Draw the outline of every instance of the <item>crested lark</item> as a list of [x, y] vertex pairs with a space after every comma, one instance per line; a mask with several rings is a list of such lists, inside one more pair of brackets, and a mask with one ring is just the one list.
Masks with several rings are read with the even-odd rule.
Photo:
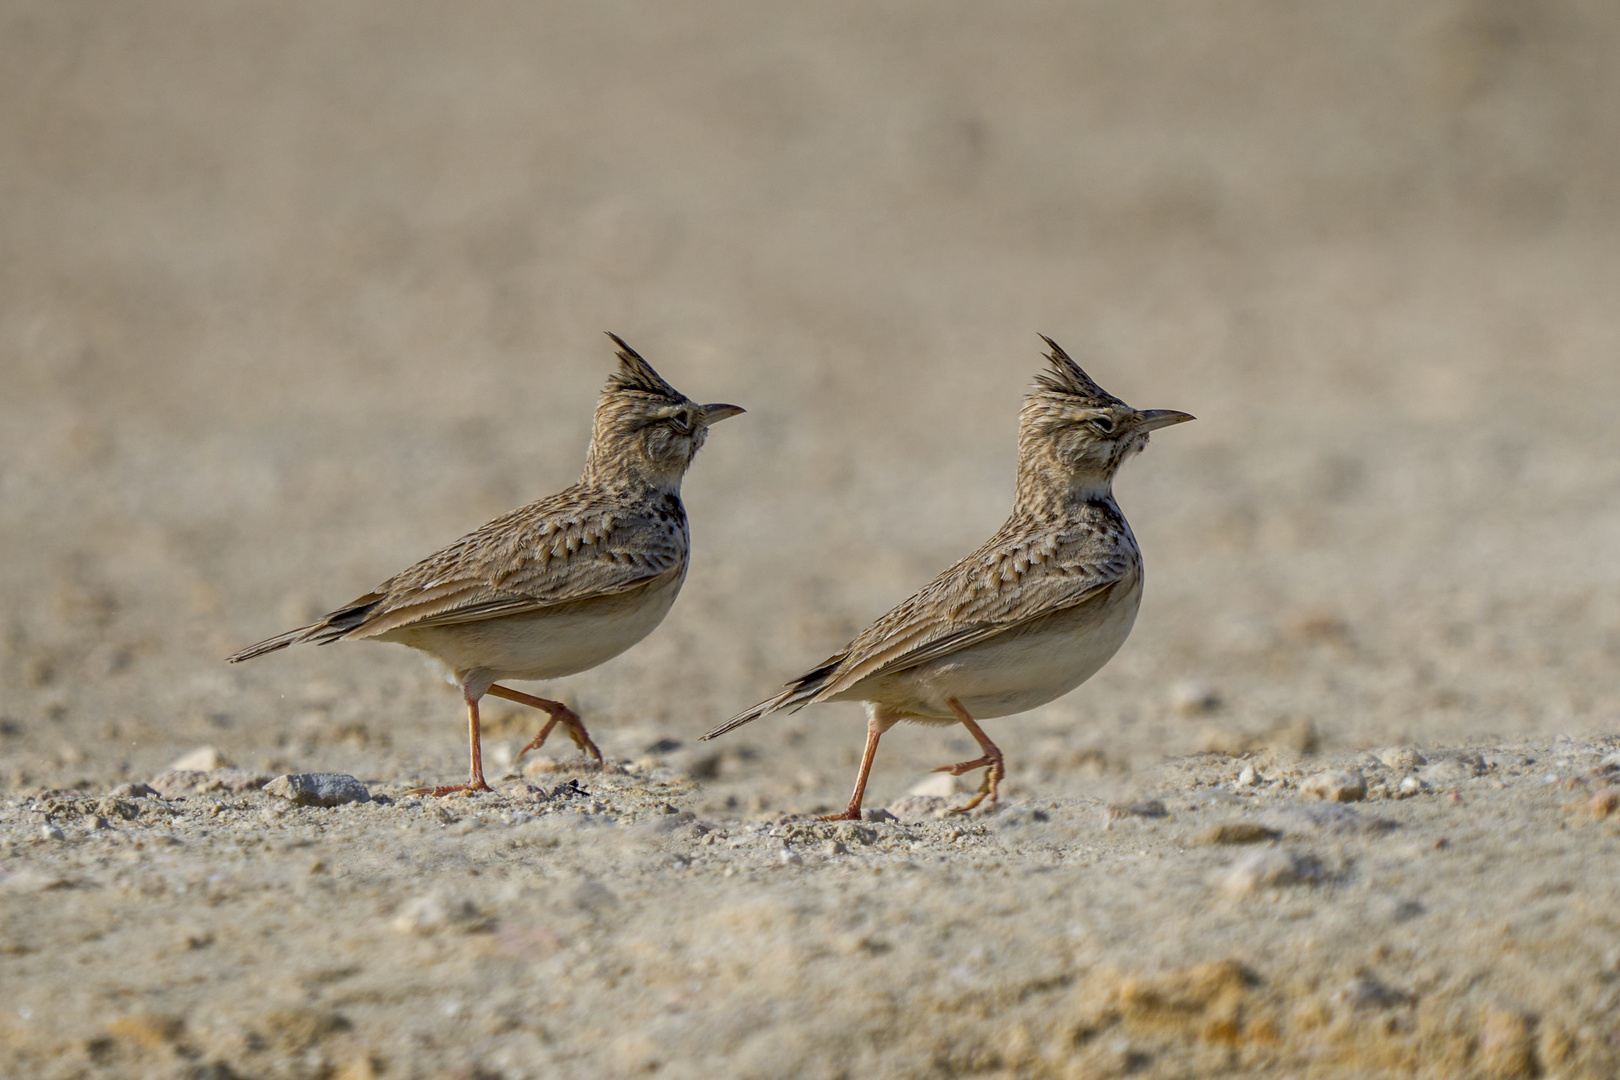
[[482, 773], [478, 702], [486, 693], [543, 710], [550, 718], [518, 756], [542, 745], [559, 721], [581, 750], [601, 762], [601, 753], [568, 706], [496, 685], [498, 679], [546, 680], [584, 671], [620, 654], [650, 633], [669, 611], [688, 571], [689, 533], [679, 485], [712, 424], [744, 411], [735, 405], [695, 403], [666, 383], [643, 358], [616, 336], [609, 335], [618, 347], [619, 368], [609, 379], [597, 406], [586, 464], [578, 484], [497, 518], [314, 623], [260, 642], [228, 658], [233, 664], [307, 640], [322, 645], [339, 639], [369, 639], [404, 644], [438, 658], [452, 673], [467, 703], [472, 773], [468, 783], [420, 790], [433, 795], [490, 790]]
[[1051, 369], [1040, 374], [1021, 411], [1016, 495], [1011, 517], [985, 544], [862, 632], [844, 649], [770, 698], [702, 737], [712, 738], [772, 712], [824, 701], [859, 700], [867, 706], [868, 733], [857, 779], [847, 810], [822, 820], [859, 819], [866, 784], [881, 735], [900, 720], [964, 725], [983, 751], [982, 757], [937, 769], [957, 775], [979, 768], [987, 770], [978, 794], [958, 811], [995, 801], [1004, 772], [1003, 755], [976, 721], [1034, 709], [1072, 690], [1100, 669], [1122, 645], [1134, 624], [1142, 590], [1143, 566], [1137, 543], [1112, 494], [1112, 480], [1123, 461], [1143, 449], [1152, 430], [1194, 419], [1184, 412], [1133, 409], [1100, 388], [1055, 342], [1045, 336]]

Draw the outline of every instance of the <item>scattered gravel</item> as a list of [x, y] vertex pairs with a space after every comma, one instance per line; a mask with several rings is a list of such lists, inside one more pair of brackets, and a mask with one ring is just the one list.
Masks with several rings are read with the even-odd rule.
[[223, 767], [210, 770], [171, 770], [154, 777], [145, 787], [162, 798], [171, 799], [214, 792], [244, 792], [264, 787], [271, 779], [270, 775], [232, 767]]

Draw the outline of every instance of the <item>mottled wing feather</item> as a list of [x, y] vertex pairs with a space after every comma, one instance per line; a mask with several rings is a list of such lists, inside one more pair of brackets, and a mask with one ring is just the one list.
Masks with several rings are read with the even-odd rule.
[[808, 702], [828, 700], [874, 674], [899, 671], [918, 666], [1014, 629], [1034, 619], [1082, 604], [1135, 573], [1134, 540], [1121, 545], [1122, 536], [1113, 522], [1083, 521], [1031, 538], [1030, 533], [1011, 522], [982, 547], [941, 574], [934, 581], [862, 632], [842, 654], [835, 669]]
[[[375, 637], [399, 628], [453, 625], [533, 612], [562, 603], [620, 594], [681, 568], [687, 553], [684, 512], [673, 497], [665, 504], [629, 507], [602, 499], [575, 487], [497, 519], [399, 574], [328, 620], [341, 637]], [[338, 617], [353, 611], [348, 621]]]

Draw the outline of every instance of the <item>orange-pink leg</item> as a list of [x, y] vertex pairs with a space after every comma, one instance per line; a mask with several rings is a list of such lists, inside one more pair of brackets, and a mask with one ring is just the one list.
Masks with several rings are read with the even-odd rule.
[[951, 698], [948, 704], [962, 724], [967, 728], [984, 752], [980, 758], [940, 767], [932, 771], [950, 773], [958, 776], [981, 767], [986, 769], [985, 776], [977, 795], [964, 805], [953, 809], [953, 813], [964, 813], [975, 808], [987, 798], [992, 805], [997, 801], [999, 783], [1005, 774], [1002, 752], [990, 739], [956, 699]]
[[552, 701], [497, 685], [491, 685], [486, 692], [490, 695], [522, 704], [544, 711], [548, 714], [548, 720], [533, 739], [518, 752], [515, 761], [531, 750], [539, 749], [557, 724], [561, 723], [581, 752], [591, 757], [599, 764], [603, 763], [603, 757], [599, 749], [589, 736], [578, 716], [563, 703]]
[[470, 746], [470, 778], [468, 783], [427, 788], [411, 789], [410, 794], [441, 796], [462, 792], [468, 793], [492, 791], [484, 778], [481, 761], [481, 742], [478, 700], [469, 696], [466, 700], [468, 711]]
[[863, 796], [882, 732], [891, 724], [881, 722], [875, 715], [869, 722], [867, 739], [857, 779], [848, 807], [844, 812], [816, 818], [817, 821], [861, 820]]

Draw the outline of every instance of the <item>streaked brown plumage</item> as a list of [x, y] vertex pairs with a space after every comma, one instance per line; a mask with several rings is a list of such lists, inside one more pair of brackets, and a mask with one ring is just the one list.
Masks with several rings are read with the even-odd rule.
[[683, 584], [690, 540], [679, 486], [710, 425], [744, 410], [728, 404], [699, 405], [678, 392], [620, 338], [610, 335], [618, 346], [619, 365], [600, 397], [582, 480], [563, 491], [499, 517], [312, 624], [263, 641], [228, 658], [234, 664], [296, 643], [367, 639], [401, 643], [435, 656], [449, 668], [463, 691], [469, 718], [472, 772], [467, 784], [425, 790], [438, 794], [489, 789], [482, 774], [477, 702], [486, 693], [543, 709], [550, 719], [518, 756], [541, 745], [560, 722], [583, 752], [602, 758], [578, 717], [565, 705], [495, 685], [498, 679], [551, 679], [585, 670], [623, 652], [659, 624]]
[[837, 700], [860, 700], [868, 706], [868, 740], [852, 798], [841, 818], [857, 818], [880, 735], [899, 720], [964, 724], [982, 749], [981, 758], [938, 769], [958, 774], [982, 767], [987, 771], [979, 793], [962, 810], [995, 800], [1004, 769], [1002, 754], [976, 722], [1035, 708], [1073, 689], [1103, 666], [1128, 637], [1142, 593], [1142, 560], [1134, 537], [1112, 494], [1112, 480], [1122, 462], [1145, 446], [1150, 430], [1193, 419], [1188, 414], [1164, 410], [1136, 411], [1103, 390], [1048, 337], [1050, 370], [1039, 374], [1021, 413], [1017, 486], [1012, 515], [986, 543], [866, 629], [837, 654], [772, 697], [703, 736], [710, 739], [779, 709]]

